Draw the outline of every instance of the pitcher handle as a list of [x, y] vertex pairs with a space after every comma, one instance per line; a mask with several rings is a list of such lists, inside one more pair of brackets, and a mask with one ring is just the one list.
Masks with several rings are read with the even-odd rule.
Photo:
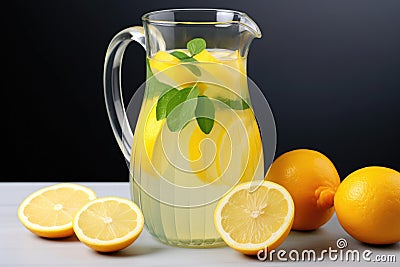
[[131, 150], [131, 144], [127, 137], [130, 136], [133, 138], [133, 134], [129, 126], [126, 113], [122, 94], [121, 81], [121, 68], [123, 56], [126, 48], [132, 41], [137, 41], [146, 51], [145, 42], [144, 27], [136, 26], [123, 30], [114, 36], [108, 47], [105, 59], [103, 81], [105, 102], [108, 115], [112, 128], [114, 134], [120, 148], [128, 162], [130, 162]]

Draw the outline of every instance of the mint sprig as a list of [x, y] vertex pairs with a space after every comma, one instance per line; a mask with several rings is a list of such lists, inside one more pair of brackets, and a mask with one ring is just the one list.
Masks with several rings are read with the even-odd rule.
[[[193, 39], [187, 43], [187, 48], [190, 54], [190, 56], [188, 55], [184, 52], [180, 51], [176, 51], [170, 52], [170, 54], [177, 58], [182, 62], [197, 62], [197, 60], [193, 57], [198, 54], [206, 48], [206, 42], [204, 39], [200, 38], [195, 38]], [[201, 76], [201, 72], [199, 68], [197, 66], [190, 64], [186, 64], [182, 65], [184, 66], [190, 70], [193, 74], [197, 76]]]
[[162, 119], [166, 118], [167, 125], [170, 131], [175, 132], [184, 128], [191, 120], [195, 116], [197, 123], [202, 131], [206, 134], [210, 133], [214, 125], [215, 109], [211, 100], [205, 96], [199, 96], [200, 91], [196, 83], [193, 87], [189, 87], [179, 90], [174, 88], [163, 94], [158, 100], [156, 108], [156, 117], [158, 121]]
[[[156, 108], [156, 119], [159, 120], [166, 118], [167, 125], [171, 132], [175, 132], [181, 130], [190, 122], [193, 117], [195, 117], [198, 125], [202, 132], [206, 134], [210, 133], [214, 125], [215, 113], [215, 109], [213, 101], [204, 95], [199, 95], [200, 91], [196, 84], [192, 87], [187, 87], [180, 90], [173, 88], [162, 95], [158, 100]], [[250, 108], [248, 104], [243, 99], [235, 100], [225, 98], [219, 97], [214, 100], [221, 101], [231, 108], [237, 110], [244, 110]]]
[[[195, 85], [179, 90], [176, 88], [167, 88], [158, 100], [156, 108], [156, 118], [158, 121], [166, 118], [167, 125], [171, 132], [175, 132], [180, 130], [195, 117], [198, 125], [202, 132], [206, 134], [210, 133], [214, 125], [215, 113], [214, 103], [206, 95], [199, 95], [200, 91], [196, 83]], [[206, 41], [201, 38], [195, 38], [187, 43], [187, 48], [190, 55], [181, 51], [174, 51], [169, 53], [183, 62], [197, 62], [194, 56], [202, 52], [206, 47]], [[249, 108], [249, 104], [242, 99], [235, 100], [219, 97], [215, 99], [222, 102], [231, 108], [237, 110], [244, 110]], [[182, 64], [197, 76], [201, 75], [200, 69], [196, 66], [191, 64]]]
[[[182, 62], [186, 63], [187, 62], [196, 62], [198, 61], [194, 58], [189, 56], [185, 53], [180, 51], [174, 51], [170, 53], [170, 54], [177, 58]], [[200, 69], [196, 66], [191, 64], [183, 64], [183, 66], [184, 66], [188, 69], [195, 75], [199, 77], [200, 75], [201, 77], [201, 73]]]

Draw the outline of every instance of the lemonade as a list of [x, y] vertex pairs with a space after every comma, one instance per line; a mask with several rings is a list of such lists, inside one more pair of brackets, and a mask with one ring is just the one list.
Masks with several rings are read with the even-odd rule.
[[237, 183], [263, 178], [264, 172], [262, 147], [259, 129], [250, 104], [245, 66], [246, 58], [240, 56], [239, 51], [203, 49], [197, 53], [183, 50], [160, 51], [147, 60], [147, 82], [145, 94], [135, 132], [130, 169], [131, 189], [134, 200], [142, 209], [145, 219], [145, 223], [150, 233], [165, 243], [184, 247], [215, 246], [224, 244], [214, 226], [213, 215], [217, 201]]

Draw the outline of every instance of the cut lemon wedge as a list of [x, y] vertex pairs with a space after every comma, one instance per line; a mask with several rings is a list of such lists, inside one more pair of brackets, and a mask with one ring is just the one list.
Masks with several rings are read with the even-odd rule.
[[[200, 180], [207, 184], [217, 181], [225, 185], [231, 186], [238, 183], [238, 179], [233, 179], [236, 173], [240, 173], [241, 177], [238, 177], [240, 182], [248, 182], [261, 171], [260, 156], [262, 149], [261, 137], [259, 131], [258, 126], [251, 109], [246, 109], [234, 113], [230, 110], [220, 111], [216, 115], [215, 122], [212, 131], [208, 134], [204, 134], [199, 127], [195, 127], [189, 139], [188, 156], [192, 170]], [[240, 150], [242, 152], [240, 157], [233, 157], [231, 154]], [[215, 148], [215, 153], [209, 153], [209, 151], [214, 151]]]
[[294, 203], [288, 191], [284, 188], [276, 183], [265, 181], [243, 183], [234, 188], [225, 196], [220, 200], [215, 210], [214, 219], [215, 225], [223, 240], [232, 248], [245, 254], [251, 255], [255, 255], [261, 250], [267, 249], [270, 251], [281, 245], [288, 235], [293, 224], [294, 212]]
[[32, 232], [40, 236], [50, 238], [58, 238], [67, 237], [73, 235], [72, 220], [75, 214], [83, 205], [96, 198], [95, 193], [87, 187], [76, 184], [63, 183], [42, 188], [28, 196], [20, 205], [18, 211], [18, 216], [23, 225]]
[[194, 58], [195, 59], [200, 62], [208, 62], [219, 63], [217, 59], [209, 52], [205, 49], [200, 52], [200, 53], [195, 55]]
[[112, 252], [120, 250], [129, 246], [138, 238], [143, 229], [144, 223], [144, 219], [141, 211], [137, 205], [131, 201], [127, 199], [115, 197], [103, 197], [89, 202], [78, 211], [73, 221], [73, 228], [77, 237], [80, 241], [96, 251], [103, 252]]

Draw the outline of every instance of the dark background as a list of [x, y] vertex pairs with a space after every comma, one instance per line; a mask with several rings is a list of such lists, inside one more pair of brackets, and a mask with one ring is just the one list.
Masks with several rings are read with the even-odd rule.
[[[129, 26], [141, 24], [140, 16], [148, 11], [178, 7], [212, 7], [245, 11], [257, 22], [263, 33], [263, 38], [253, 42], [248, 61], [248, 74], [262, 89], [271, 106], [276, 120], [278, 137], [277, 155], [294, 148], [309, 148], [319, 150], [332, 159], [342, 178], [357, 168], [369, 165], [381, 165], [399, 170], [400, 102], [400, 1], [393, 0], [277, 1], [218, 1], [214, 0], [190, 1], [121, 1], [42, 0], [38, 1], [7, 1], [2, 7], [2, 18], [6, 20], [2, 27], [2, 90], [6, 95], [2, 97], [3, 121], [2, 125], [3, 143], [0, 181], [128, 181], [128, 169], [112, 133], [103, 98], [102, 77], [104, 58], [108, 43], [117, 32]], [[139, 45], [131, 45], [127, 51], [124, 62], [123, 84], [127, 100], [145, 78], [145, 53]]]

